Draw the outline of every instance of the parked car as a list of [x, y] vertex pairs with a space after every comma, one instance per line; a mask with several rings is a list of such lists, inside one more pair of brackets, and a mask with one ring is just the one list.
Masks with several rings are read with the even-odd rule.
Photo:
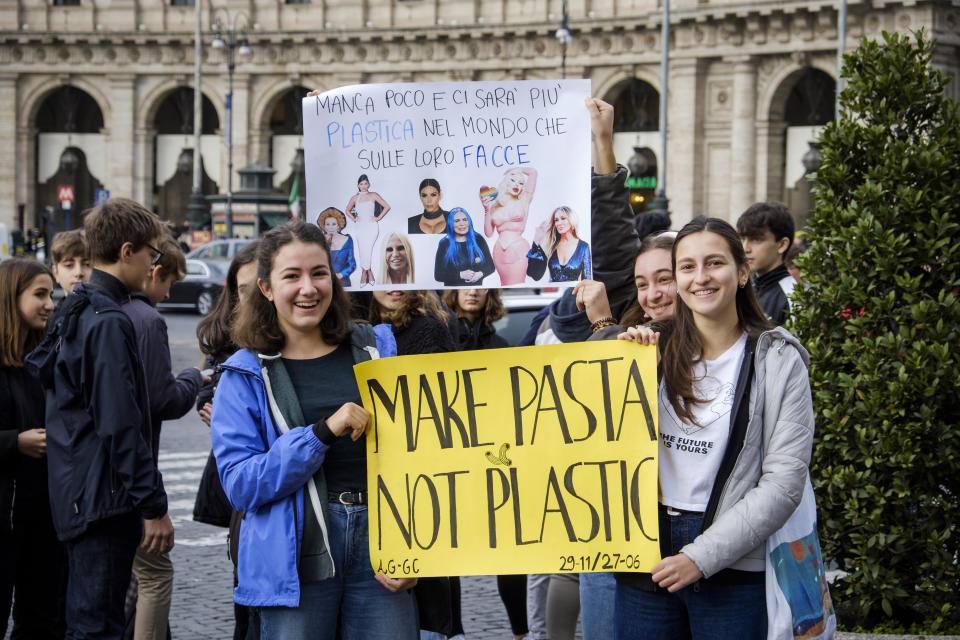
[[207, 261], [195, 259], [187, 259], [187, 274], [184, 279], [175, 283], [171, 286], [169, 298], [159, 304], [159, 309], [193, 309], [202, 315], [206, 315], [212, 308], [224, 287], [227, 264], [214, 261]]
[[507, 341], [510, 346], [516, 346], [528, 330], [533, 319], [540, 310], [551, 303], [561, 295], [564, 290], [554, 287], [549, 287], [541, 289], [529, 289], [523, 288], [502, 290], [502, 302], [508, 314], [493, 324], [497, 333]]
[[234, 238], [229, 239], [215, 240], [205, 244], [187, 253], [185, 257], [194, 259], [207, 260], [231, 260], [241, 248], [254, 241], [249, 238]]

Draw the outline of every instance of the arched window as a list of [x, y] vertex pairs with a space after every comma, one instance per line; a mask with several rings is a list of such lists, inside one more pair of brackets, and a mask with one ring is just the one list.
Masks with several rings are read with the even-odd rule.
[[70, 85], [66, 85], [54, 90], [42, 103], [37, 113], [36, 126], [39, 133], [100, 133], [104, 126], [103, 114], [95, 100], [87, 93], [81, 89]]
[[826, 124], [833, 119], [835, 100], [835, 81], [826, 72], [808, 67], [798, 79], [787, 99], [785, 116], [788, 126], [813, 126]]
[[276, 172], [274, 176], [274, 185], [280, 188], [292, 181], [293, 163], [297, 158], [299, 149], [303, 148], [302, 131], [302, 101], [309, 90], [301, 86], [295, 86], [278, 97], [270, 113], [269, 125], [270, 139], [270, 157], [272, 165]]
[[606, 100], [614, 106], [614, 132], [642, 131], [657, 131], [659, 127], [659, 92], [647, 82], [634, 78], [619, 86], [617, 93], [612, 93], [611, 99]]
[[[154, 126], [158, 134], [183, 134], [192, 135], [194, 131], [194, 89], [187, 87], [178, 87], [169, 93], [158, 109], [154, 121]], [[202, 104], [202, 134], [207, 135], [216, 133], [219, 126], [219, 120], [216, 110], [211, 102], [207, 97], [203, 95]]]

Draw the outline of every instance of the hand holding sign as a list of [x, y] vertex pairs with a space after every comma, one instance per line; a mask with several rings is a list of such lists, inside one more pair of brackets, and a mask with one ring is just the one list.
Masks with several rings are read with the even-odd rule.
[[360, 406], [352, 402], [348, 402], [343, 405], [331, 416], [325, 421], [328, 428], [334, 435], [339, 436], [343, 435], [347, 430], [351, 431], [350, 435], [352, 440], [356, 441], [359, 437], [368, 431], [371, 425], [370, 417], [370, 413]]
[[392, 578], [382, 574], [377, 573], [374, 577], [381, 584], [390, 591], [395, 593], [407, 590], [412, 588], [417, 585], [418, 579], [416, 578]]
[[614, 108], [602, 100], [594, 98], [586, 98], [585, 103], [590, 114], [591, 135], [594, 154], [594, 171], [599, 174], [606, 174], [616, 171], [617, 164], [613, 149], [613, 126]]

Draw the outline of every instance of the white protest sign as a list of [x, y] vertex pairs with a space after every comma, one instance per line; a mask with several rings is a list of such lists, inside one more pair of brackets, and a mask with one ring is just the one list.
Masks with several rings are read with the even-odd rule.
[[333, 254], [333, 269], [350, 290], [520, 287], [551, 282], [570, 283], [592, 276], [590, 236], [590, 120], [584, 99], [590, 96], [590, 80], [378, 84], [347, 86], [303, 99], [308, 212], [305, 219], [325, 229]]

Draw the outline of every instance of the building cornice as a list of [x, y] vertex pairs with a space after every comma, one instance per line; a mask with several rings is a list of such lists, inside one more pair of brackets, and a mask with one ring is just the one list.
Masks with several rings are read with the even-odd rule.
[[[365, 76], [392, 75], [416, 80], [420, 75], [454, 74], [463, 79], [475, 79], [489, 73], [512, 75], [553, 71], [559, 67], [560, 48], [555, 36], [556, 23], [541, 22], [521, 24], [426, 27], [415, 29], [374, 28], [361, 30], [289, 31], [253, 31], [250, 36], [253, 58], [238, 58], [237, 72], [253, 74], [340, 74], [360, 71]], [[836, 48], [836, 7], [822, 0], [811, 0], [783, 3], [708, 5], [672, 12], [671, 59], [730, 59], [735, 56], [774, 57], [798, 53], [815, 54]], [[101, 73], [106, 69], [143, 75], [190, 73], [194, 62], [192, 34], [145, 32], [48, 33], [0, 31], [0, 62], [8, 73], [51, 73], [69, 67], [71, 73]], [[614, 19], [581, 18], [570, 23], [574, 39], [567, 52], [567, 67], [587, 70], [598, 66], [660, 64], [660, 13]], [[892, 21], [905, 30], [925, 26], [942, 46], [960, 46], [960, 30], [949, 30], [960, 21], [960, 6], [940, 0], [883, 2], [852, 2], [847, 26], [850, 45], [862, 36], [875, 36]], [[225, 74], [225, 52], [203, 48], [204, 74]]]

